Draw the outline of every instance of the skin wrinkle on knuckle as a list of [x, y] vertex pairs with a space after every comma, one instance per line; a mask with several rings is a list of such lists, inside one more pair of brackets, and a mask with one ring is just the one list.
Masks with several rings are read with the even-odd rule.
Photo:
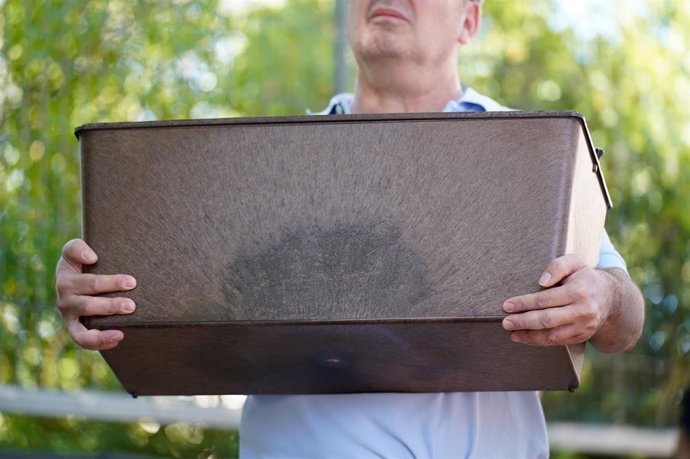
[[57, 302], [57, 306], [60, 311], [64, 313], [70, 309], [69, 304], [69, 303], [65, 298], [61, 297], [62, 298], [59, 298]]
[[545, 341], [548, 345], [552, 346], [559, 345], [560, 342], [558, 336], [554, 333], [547, 333], [545, 336]]
[[589, 303], [590, 297], [590, 292], [588, 287], [583, 283], [577, 283], [572, 286], [572, 291], [573, 297], [579, 301], [586, 304]]
[[94, 275], [91, 280], [91, 286], [94, 292], [98, 292], [100, 291], [99, 289], [101, 286], [101, 282], [99, 277]]
[[56, 282], [56, 289], [59, 295], [59, 296], [63, 296], [65, 291], [66, 292], [69, 290], [71, 286], [71, 282], [70, 282], [63, 276], [58, 276]]
[[83, 303], [78, 307], [78, 311], [80, 315], [89, 316], [94, 315], [96, 311], [95, 310], [90, 300], [87, 300], [87, 301]]
[[108, 313], [111, 314], [116, 314], [123, 310], [124, 302], [124, 300], [120, 300], [115, 298], [111, 298], [109, 302]]
[[547, 295], [543, 292], [539, 292], [535, 295], [534, 302], [535, 302], [535, 306], [539, 308], [543, 308], [547, 306], [548, 302], [548, 300]]
[[524, 302], [522, 298], [516, 298], [509, 300], [514, 306], [514, 310], [513, 313], [517, 313], [522, 312], [526, 309]]
[[577, 331], [573, 334], [579, 335], [580, 334], [585, 335], [589, 335], [593, 334], [593, 321], [590, 319], [582, 321], [580, 321], [576, 322]]
[[63, 292], [76, 292], [79, 288], [79, 274], [76, 274], [68, 269], [61, 273], [56, 281], [61, 283], [64, 287]]
[[[111, 309], [111, 305], [106, 303], [106, 307], [102, 307], [98, 304], [94, 298], [92, 298], [87, 302], [88, 306], [88, 314], [84, 315], [91, 315], [112, 314]], [[104, 311], [100, 311], [101, 308]]]
[[585, 303], [581, 310], [581, 315], [585, 320], [590, 321], [600, 322], [600, 315], [599, 310], [594, 304], [590, 303]]
[[539, 323], [543, 329], [548, 329], [553, 327], [553, 318], [549, 311], [545, 311], [544, 313], [540, 315], [539, 319]]
[[593, 336], [596, 332], [598, 327], [597, 326], [595, 323], [588, 323], [585, 328], [585, 332], [588, 337], [589, 337]]
[[72, 270], [74, 272], [81, 272], [81, 270], [78, 265], [74, 263], [71, 259], [67, 257], [63, 257], [62, 260], [64, 260], [64, 264], [66, 265], [66, 270], [68, 271]]
[[592, 318], [590, 311], [587, 305], [581, 305], [574, 309], [574, 318], [575, 318], [577, 322], [585, 322], [591, 320]]
[[521, 298], [518, 303], [518, 307], [517, 311], [520, 312], [525, 312], [530, 310], [533, 309], [529, 296], [525, 298]]
[[[125, 285], [127, 281], [131, 279], [131, 276], [126, 275], [122, 275], [119, 280], [118, 286], [119, 284], [119, 289], [125, 291], [131, 290], [133, 288]], [[136, 279], [134, 279], [134, 282], [136, 286]]]

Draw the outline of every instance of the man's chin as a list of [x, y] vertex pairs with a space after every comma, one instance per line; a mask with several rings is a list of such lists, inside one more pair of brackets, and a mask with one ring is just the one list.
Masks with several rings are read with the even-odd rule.
[[375, 59], [379, 60], [386, 59], [402, 59], [408, 54], [401, 50], [394, 47], [374, 47], [366, 50], [361, 53], [362, 57], [370, 61]]
[[411, 47], [406, 41], [403, 36], [393, 29], [381, 28], [368, 35], [358, 48], [359, 54], [366, 57], [375, 58], [389, 58], [402, 57], [409, 54]]

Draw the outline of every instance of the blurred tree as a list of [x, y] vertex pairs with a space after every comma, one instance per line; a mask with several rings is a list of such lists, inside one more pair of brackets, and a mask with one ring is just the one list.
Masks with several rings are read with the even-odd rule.
[[[64, 242], [80, 235], [80, 181], [78, 144], [72, 133], [74, 127], [87, 122], [270, 114], [304, 113], [306, 101], [322, 105], [328, 97], [332, 57], [329, 47], [333, 27], [330, 2], [294, 1], [289, 8], [257, 8], [228, 1], [208, 0], [143, 1], [107, 0], [46, 2], [37, 0], [8, 0], [2, 4], [0, 58], [0, 281], [0, 383], [71, 390], [86, 386], [118, 391], [119, 385], [98, 354], [81, 351], [69, 341], [55, 307], [54, 268]], [[190, 457], [194, 451], [225, 456], [236, 454], [237, 436], [184, 426], [165, 426], [153, 435], [138, 426], [55, 420], [32, 421], [24, 416], [0, 415], [0, 445], [66, 451], [84, 450], [141, 451], [176, 457]]]
[[682, 388], [690, 383], [690, 200], [690, 105], [690, 60], [686, 59], [690, 43], [690, 5], [686, 2], [613, 2], [596, 7], [599, 2], [589, 2], [578, 17], [571, 17], [564, 23], [558, 20], [568, 2], [486, 2], [487, 27], [461, 58], [462, 75], [478, 89], [494, 95], [509, 106], [533, 110], [572, 109], [586, 116], [595, 143], [608, 151], [602, 162], [615, 207], [608, 215], [607, 227], [616, 245], [628, 262], [631, 274], [643, 290], [648, 306], [644, 336], [634, 352], [614, 357], [590, 352], [583, 384], [577, 395], [551, 393], [544, 398], [549, 417], [653, 425], [673, 424]]
[[[67, 389], [89, 386], [116, 391], [120, 387], [98, 354], [80, 351], [70, 343], [54, 306], [53, 269], [63, 244], [80, 233], [79, 167], [78, 146], [71, 129], [85, 122], [230, 116], [302, 114], [306, 108], [322, 109], [331, 95], [333, 26], [331, 0], [291, 0], [284, 6], [247, 7], [245, 2], [209, 0], [140, 1], [110, 0], [44, 2], [37, 0], [0, 0], [0, 322], [0, 383]], [[479, 38], [461, 53], [460, 70], [464, 82], [512, 107], [524, 109], [574, 109], [585, 115], [596, 143], [607, 150], [603, 165], [616, 208], [609, 214], [608, 230], [629, 263], [631, 274], [641, 284], [649, 306], [644, 338], [633, 353], [622, 356], [589, 355], [583, 386], [576, 394], [547, 393], [544, 404], [550, 418], [660, 425], [672, 423], [678, 394], [690, 381], [690, 133], [690, 61], [690, 3], [664, 0], [581, 2], [587, 7], [609, 8], [609, 15], [591, 8], [579, 19], [560, 1], [511, 2], [492, 0], [485, 2], [485, 23]], [[23, 448], [36, 445], [58, 451], [136, 451], [178, 457], [200, 454], [234, 455], [237, 437], [189, 427], [162, 428], [152, 434], [138, 425], [123, 426], [60, 420], [34, 420], [22, 416], [0, 415], [0, 444]], [[193, 439], [185, 450], [171, 437]], [[606, 22], [599, 31], [592, 28], [602, 16]]]

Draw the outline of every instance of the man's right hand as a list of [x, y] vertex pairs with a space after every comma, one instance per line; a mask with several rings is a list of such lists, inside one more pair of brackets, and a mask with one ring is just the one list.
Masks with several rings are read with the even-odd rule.
[[89, 330], [80, 321], [81, 316], [109, 315], [120, 314], [131, 314], [135, 308], [134, 302], [127, 298], [112, 298], [93, 295], [104, 293], [132, 290], [136, 285], [136, 280], [131, 276], [122, 274], [114, 275], [99, 275], [83, 273], [82, 269], [84, 265], [94, 264], [97, 260], [97, 254], [81, 239], [74, 239], [65, 244], [56, 268], [57, 303], [67, 330], [74, 341], [83, 348], [93, 350], [103, 350], [115, 347], [124, 337], [124, 333], [119, 330]]

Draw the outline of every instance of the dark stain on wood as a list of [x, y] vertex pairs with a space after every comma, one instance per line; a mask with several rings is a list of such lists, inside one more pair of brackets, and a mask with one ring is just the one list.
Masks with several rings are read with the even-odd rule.
[[432, 294], [424, 262], [403, 242], [401, 229], [385, 222], [368, 223], [338, 223], [327, 229], [314, 225], [283, 229], [277, 243], [273, 246], [245, 250], [228, 266], [226, 279], [223, 289], [226, 299], [244, 317], [254, 317], [253, 311], [263, 312], [261, 319], [303, 319], [344, 317], [349, 318], [361, 316], [366, 311], [367, 315], [389, 315], [397, 309], [403, 316], [411, 306], [417, 305]]

